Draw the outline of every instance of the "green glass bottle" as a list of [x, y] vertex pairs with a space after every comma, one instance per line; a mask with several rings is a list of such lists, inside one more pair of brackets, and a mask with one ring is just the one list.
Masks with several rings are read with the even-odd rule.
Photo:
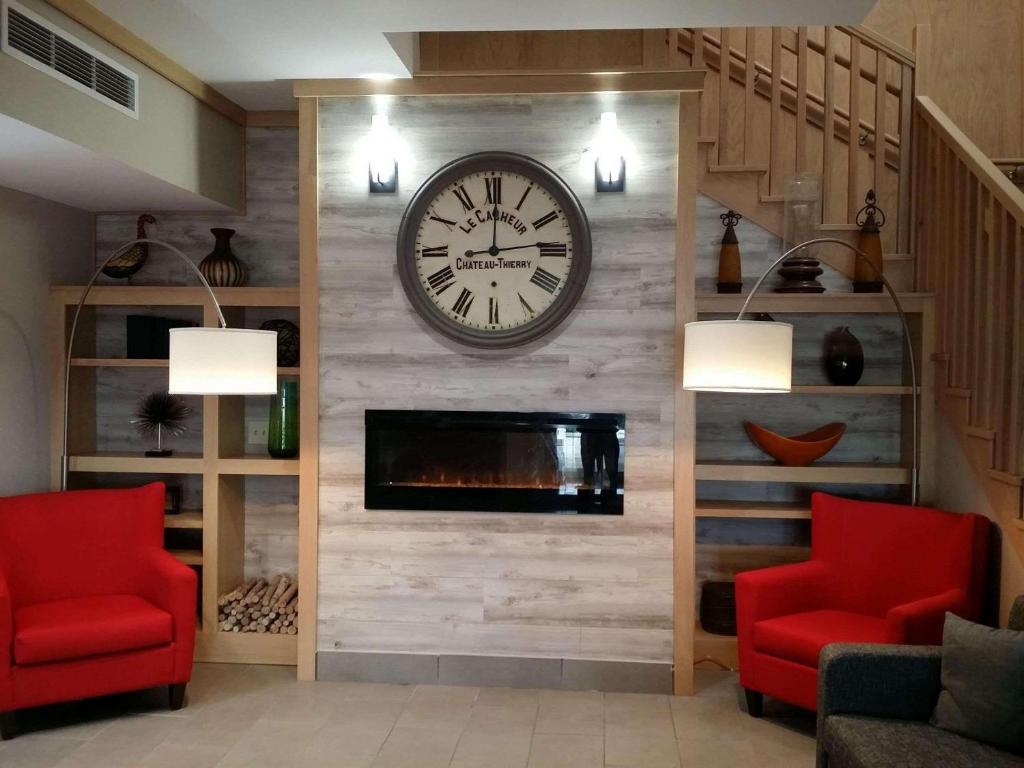
[[275, 458], [293, 458], [298, 455], [299, 431], [298, 382], [292, 378], [279, 381], [277, 394], [271, 396], [268, 436], [268, 453]]

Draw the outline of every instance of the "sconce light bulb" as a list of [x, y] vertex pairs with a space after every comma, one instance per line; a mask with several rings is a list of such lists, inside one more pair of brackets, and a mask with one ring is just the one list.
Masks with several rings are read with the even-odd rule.
[[623, 164], [622, 140], [617, 125], [617, 116], [615, 112], [605, 112], [601, 114], [600, 127], [597, 138], [596, 153], [597, 176], [605, 184], [614, 185], [619, 182]]
[[378, 184], [387, 185], [394, 179], [396, 167], [393, 130], [390, 126], [388, 116], [384, 114], [373, 114], [371, 121], [369, 156], [369, 169], [371, 179]]

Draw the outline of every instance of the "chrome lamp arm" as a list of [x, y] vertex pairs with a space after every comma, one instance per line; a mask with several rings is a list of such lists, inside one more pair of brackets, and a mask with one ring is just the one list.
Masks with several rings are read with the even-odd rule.
[[71, 364], [76, 333], [81, 312], [88, 296], [104, 268], [112, 261], [137, 244], [153, 244], [167, 249], [180, 258], [194, 273], [208, 293], [212, 305], [216, 312], [221, 329], [228, 326], [211, 286], [193, 261], [179, 249], [163, 241], [145, 238], [141, 238], [126, 242], [115, 250], [96, 270], [86, 285], [76, 307], [70, 330], [65, 357], [61, 467], [61, 491], [67, 490], [69, 467], [68, 445], [69, 441], [69, 407]]
[[736, 320], [742, 319], [755, 295], [775, 268], [793, 254], [810, 246], [821, 244], [833, 244], [842, 246], [853, 252], [857, 259], [862, 259], [883, 284], [895, 306], [902, 326], [906, 349], [908, 354], [912, 393], [912, 459], [911, 482], [911, 503], [917, 505], [919, 498], [919, 468], [920, 457], [919, 434], [919, 400], [917, 372], [914, 347], [906, 316], [898, 296], [890, 282], [868, 257], [865, 253], [848, 242], [837, 238], [825, 237], [808, 240], [793, 247], [785, 252], [771, 263], [757, 280], [738, 313]]

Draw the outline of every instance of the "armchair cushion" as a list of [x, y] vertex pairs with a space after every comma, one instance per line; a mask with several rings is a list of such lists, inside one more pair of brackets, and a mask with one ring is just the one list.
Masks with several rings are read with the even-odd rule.
[[896, 766], [928, 768], [939, 765], [943, 768], [1019, 768], [1024, 764], [1024, 760], [1008, 752], [937, 729], [925, 722], [904, 720], [894, 720], [853, 715], [833, 715], [825, 721], [821, 739], [829, 757], [828, 764], [848, 768], [876, 768], [880, 766]]
[[812, 667], [817, 667], [820, 652], [825, 645], [837, 642], [860, 643], [885, 643], [887, 635], [887, 621], [883, 618], [838, 610], [817, 610], [787, 615], [756, 622], [753, 626], [753, 646], [756, 651]]
[[70, 598], [29, 605], [16, 610], [14, 618], [14, 660], [19, 665], [38, 664], [133, 650], [167, 644], [172, 641], [172, 618], [169, 613], [134, 595], [115, 594], [99, 596]]

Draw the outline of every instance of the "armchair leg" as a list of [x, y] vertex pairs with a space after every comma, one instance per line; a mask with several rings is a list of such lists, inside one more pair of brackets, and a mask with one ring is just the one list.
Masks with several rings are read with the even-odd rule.
[[186, 683], [169, 684], [169, 709], [174, 711], [179, 710], [183, 707], [186, 688]]
[[744, 688], [748, 714], [753, 717], [758, 718], [763, 717], [763, 704], [764, 698], [763, 693], [746, 688]]
[[0, 740], [9, 740], [18, 735], [18, 731], [16, 719], [16, 713], [12, 711], [0, 713]]

